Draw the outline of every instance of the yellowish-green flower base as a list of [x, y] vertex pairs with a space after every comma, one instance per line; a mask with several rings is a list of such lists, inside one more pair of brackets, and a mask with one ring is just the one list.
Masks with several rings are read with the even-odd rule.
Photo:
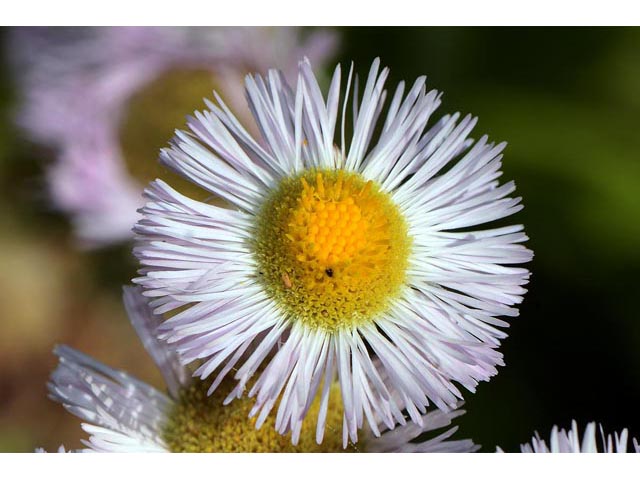
[[258, 216], [255, 250], [259, 265], [259, 274], [266, 290], [282, 309], [292, 317], [311, 326], [332, 332], [338, 329], [358, 325], [371, 320], [386, 309], [391, 301], [399, 295], [404, 284], [411, 243], [404, 217], [388, 195], [373, 182], [364, 180], [359, 174], [341, 171], [309, 170], [295, 177], [285, 178], [267, 200]]
[[271, 415], [259, 430], [255, 428], [255, 418], [249, 419], [248, 416], [255, 399], [244, 397], [236, 400], [225, 406], [221, 403], [233, 386], [232, 381], [225, 381], [211, 396], [207, 396], [207, 384], [198, 380], [189, 388], [184, 390], [169, 416], [169, 420], [164, 430], [164, 439], [171, 452], [229, 452], [261, 453], [300, 452], [350, 452], [357, 451], [356, 446], [349, 446], [345, 451], [342, 447], [342, 410], [338, 386], [332, 389], [329, 403], [324, 440], [320, 446], [315, 442], [315, 426], [320, 404], [317, 400], [312, 405], [303, 425], [298, 445], [292, 445], [290, 435], [279, 435], [275, 429], [275, 416]]
[[[185, 128], [187, 115], [203, 108], [203, 97], [210, 98], [216, 85], [214, 76], [211, 72], [202, 70], [174, 70], [166, 73], [145, 87], [130, 99], [120, 129], [120, 141], [123, 155], [128, 172], [143, 186], [160, 177], [178, 191], [194, 199], [203, 201], [211, 198], [212, 194], [162, 166], [158, 160], [160, 149], [168, 146], [169, 140], [173, 137], [175, 128]], [[212, 203], [222, 205], [222, 200], [216, 198]]]

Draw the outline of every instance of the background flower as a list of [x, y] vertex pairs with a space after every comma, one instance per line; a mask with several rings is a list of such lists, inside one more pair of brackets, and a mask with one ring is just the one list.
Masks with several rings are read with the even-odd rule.
[[18, 116], [19, 123], [32, 139], [52, 148], [55, 159], [47, 172], [52, 203], [70, 216], [78, 239], [84, 246], [98, 246], [129, 239], [140, 206], [142, 185], [158, 174], [157, 153], [169, 138], [173, 129], [184, 121], [184, 116], [195, 107], [189, 104], [198, 100], [216, 87], [240, 116], [244, 116], [241, 88], [237, 87], [245, 73], [263, 70], [277, 64], [287, 72], [294, 72], [297, 61], [306, 55], [321, 63], [336, 49], [336, 35], [327, 31], [313, 31], [304, 36], [298, 28], [195, 28], [104, 27], [100, 28], [25, 28], [12, 30], [10, 50], [24, 98], [24, 105]]
[[[523, 453], [626, 453], [628, 446], [628, 430], [624, 429], [619, 433], [605, 435], [601, 425], [598, 433], [595, 421], [588, 423], [582, 437], [579, 432], [577, 423], [574, 419], [571, 427], [568, 431], [554, 426], [551, 432], [548, 445], [536, 432], [530, 443], [522, 444], [520, 448]], [[640, 445], [634, 437], [632, 441], [635, 452], [640, 452]], [[503, 452], [499, 446], [498, 451]]]
[[[274, 431], [272, 422], [257, 432], [254, 422], [248, 419], [249, 404], [238, 402], [230, 406], [223, 406], [220, 396], [209, 398], [199, 386], [190, 387], [189, 372], [178, 362], [176, 353], [170, 345], [158, 339], [155, 330], [162, 319], [151, 312], [139, 289], [129, 287], [124, 290], [124, 300], [131, 322], [145, 347], [162, 373], [167, 385], [169, 396], [122, 371], [112, 369], [93, 359], [66, 346], [57, 347], [55, 352], [61, 361], [50, 379], [49, 387], [51, 398], [63, 404], [67, 410], [86, 421], [81, 428], [90, 435], [85, 451], [110, 452], [156, 452], [179, 451], [193, 452], [226, 451], [289, 452], [342, 451], [342, 434], [335, 428], [321, 446], [316, 444], [313, 426], [306, 424], [301, 443], [295, 448], [288, 437], [281, 436]], [[471, 452], [480, 448], [468, 440], [449, 440], [458, 428], [451, 428], [426, 440], [422, 434], [449, 426], [453, 419], [465, 413], [457, 410], [447, 413], [436, 411], [424, 416], [422, 426], [410, 424], [384, 433], [377, 439], [365, 434], [360, 444], [347, 446], [349, 452]], [[340, 421], [340, 416], [330, 413], [329, 418]], [[331, 403], [330, 408], [339, 410], [339, 404]]]

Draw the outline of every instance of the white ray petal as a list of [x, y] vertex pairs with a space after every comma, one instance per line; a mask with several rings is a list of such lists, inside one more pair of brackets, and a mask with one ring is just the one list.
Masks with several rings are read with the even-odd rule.
[[91, 424], [88, 431], [99, 434], [89, 442], [100, 450], [107, 450], [118, 451], [118, 445], [129, 445], [133, 448], [141, 447], [158, 450], [167, 450], [161, 435], [172, 402], [168, 397], [152, 387], [120, 371], [112, 369], [66, 346], [59, 346], [53, 351], [59, 358], [60, 362], [48, 385], [51, 397], [64, 405], [67, 410]]

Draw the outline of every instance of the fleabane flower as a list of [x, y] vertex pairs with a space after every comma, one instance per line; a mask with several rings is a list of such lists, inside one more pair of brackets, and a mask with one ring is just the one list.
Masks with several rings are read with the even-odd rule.
[[[619, 433], [605, 435], [601, 425], [598, 434], [595, 422], [588, 423], [581, 439], [577, 423], [574, 419], [570, 430], [560, 429], [554, 425], [552, 429], [548, 445], [536, 431], [530, 443], [521, 444], [521, 453], [626, 453], [629, 439], [628, 432], [626, 428]], [[640, 443], [633, 437], [633, 448], [636, 453], [640, 452]], [[502, 448], [498, 447], [498, 452], [503, 452]]]
[[[344, 408], [344, 430], [352, 442], [366, 423], [377, 436], [377, 418], [389, 429], [404, 422], [403, 410], [418, 424], [431, 403], [444, 410], [452, 409], [463, 396], [456, 383], [473, 392], [478, 382], [488, 380], [504, 362], [498, 349], [507, 323], [498, 317], [517, 315], [529, 272], [513, 265], [529, 261], [533, 253], [520, 244], [527, 239], [521, 225], [480, 229], [480, 225], [506, 217], [522, 209], [519, 198], [512, 198], [513, 182], [499, 184], [503, 144], [495, 145], [483, 137], [475, 143], [468, 137], [477, 119], [454, 114], [429, 122], [441, 99], [437, 91], [427, 91], [422, 76], [407, 90], [401, 81], [383, 115], [388, 71], [374, 61], [360, 97], [352, 66], [341, 94], [341, 66], [336, 68], [325, 100], [308, 61], [301, 62], [295, 90], [278, 71], [246, 77], [247, 102], [263, 137], [255, 141], [216, 93], [216, 103], [206, 101], [209, 110], [188, 118], [189, 131], [178, 131], [170, 147], [160, 153], [164, 164], [232, 206], [225, 208], [190, 199], [159, 179], [146, 188], [147, 202], [138, 225], [135, 253], [143, 266], [138, 279], [157, 314], [173, 315], [159, 327], [160, 336], [174, 345], [183, 363], [202, 362], [195, 373], [204, 379], [213, 375], [211, 394], [231, 371], [237, 385], [226, 401], [247, 394], [256, 400], [251, 412], [260, 427], [274, 408], [278, 433], [290, 431], [296, 443], [303, 420], [317, 395], [321, 405], [317, 420], [317, 442], [322, 441], [331, 386], [337, 375]], [[353, 119], [348, 139], [347, 116]]]
[[136, 211], [143, 203], [141, 193], [144, 186], [158, 175], [157, 151], [170, 137], [186, 111], [192, 111], [212, 88], [217, 88], [238, 115], [245, 119], [249, 114], [244, 103], [241, 79], [250, 71], [265, 71], [275, 63], [286, 72], [295, 75], [298, 58], [305, 53], [321, 63], [334, 51], [337, 38], [333, 32], [325, 30], [305, 32], [293, 27], [271, 28], [100, 27], [96, 28], [19, 28], [10, 30], [8, 55], [12, 60], [22, 102], [16, 119], [31, 139], [49, 148], [53, 157], [47, 168], [48, 188], [53, 205], [70, 217], [79, 243], [85, 247], [97, 247], [130, 240], [132, 227], [138, 218]]
[[[256, 430], [254, 421], [247, 417], [251, 407], [249, 399], [243, 399], [227, 406], [223, 406], [224, 390], [234, 387], [227, 380], [213, 396], [206, 395], [208, 386], [199, 380], [191, 381], [190, 372], [178, 362], [176, 354], [171, 346], [158, 339], [155, 330], [160, 319], [151, 312], [143, 298], [135, 288], [127, 288], [125, 292], [124, 301], [132, 323], [144, 345], [163, 374], [168, 392], [163, 392], [121, 371], [112, 369], [77, 351], [65, 346], [56, 348], [55, 352], [60, 361], [49, 382], [50, 396], [86, 422], [81, 426], [90, 436], [84, 443], [87, 448], [80, 451], [114, 452], [406, 452], [473, 452], [479, 448], [470, 440], [450, 440], [457, 427], [451, 427], [426, 439], [423, 434], [448, 427], [454, 418], [464, 413], [461, 409], [448, 413], [437, 411], [424, 415], [422, 428], [412, 424], [383, 433], [380, 439], [366, 434], [360, 444], [349, 444], [344, 451], [340, 427], [341, 417], [340, 396], [335, 395], [329, 405], [327, 440], [321, 445], [316, 444], [313, 426], [306, 420], [298, 445], [294, 447], [288, 437], [279, 435], [273, 427]], [[316, 401], [310, 408], [317, 411], [320, 406]]]

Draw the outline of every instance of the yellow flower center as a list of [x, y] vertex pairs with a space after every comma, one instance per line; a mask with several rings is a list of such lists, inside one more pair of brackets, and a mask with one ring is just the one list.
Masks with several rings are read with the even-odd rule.
[[170, 451], [177, 452], [229, 452], [243, 452], [247, 453], [270, 452], [276, 453], [283, 452], [354, 452], [360, 447], [349, 445], [345, 451], [342, 447], [342, 411], [339, 392], [337, 385], [333, 386], [330, 397], [324, 440], [320, 446], [315, 442], [315, 424], [320, 405], [319, 401], [315, 401], [303, 423], [298, 445], [292, 445], [290, 435], [279, 435], [275, 429], [274, 416], [270, 416], [260, 429], [255, 428], [256, 418], [249, 419], [248, 414], [254, 402], [251, 398], [245, 397], [235, 400], [224, 407], [222, 402], [233, 386], [232, 381], [225, 381], [211, 396], [207, 396], [207, 384], [197, 380], [192, 387], [184, 390], [169, 415], [168, 421], [164, 428], [163, 437]]
[[314, 327], [331, 331], [371, 320], [389, 306], [389, 302], [399, 294], [404, 281], [411, 242], [403, 216], [388, 194], [384, 193], [374, 182], [365, 180], [359, 174], [340, 171], [310, 170], [298, 176], [285, 179], [267, 200], [258, 217], [255, 249], [259, 266], [259, 274], [267, 291], [294, 320], [300, 320]]

